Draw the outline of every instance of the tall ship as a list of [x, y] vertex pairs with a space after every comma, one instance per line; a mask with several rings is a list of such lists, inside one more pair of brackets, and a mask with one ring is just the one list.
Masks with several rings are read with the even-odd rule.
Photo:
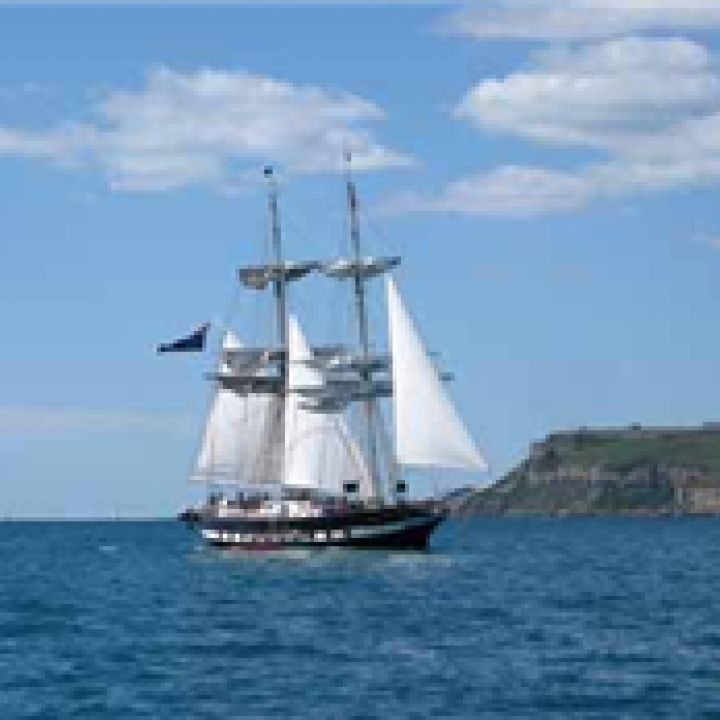
[[[285, 259], [280, 221], [278, 183], [270, 166], [264, 172], [268, 188], [269, 256], [263, 264], [241, 267], [236, 275], [242, 289], [250, 293], [269, 293], [273, 316], [270, 344], [249, 345], [232, 330], [223, 331], [216, 368], [209, 376], [215, 387], [190, 480], [207, 484], [206, 500], [182, 512], [179, 517], [198, 529], [205, 540], [213, 546], [258, 549], [293, 547], [331, 547], [403, 549], [425, 549], [432, 533], [448, 515], [442, 499], [412, 487], [407, 476], [412, 467], [416, 476], [430, 468], [484, 472], [487, 465], [459, 416], [447, 392], [448, 374], [440, 371], [435, 354], [428, 352], [401, 296], [392, 272], [401, 263], [398, 256], [368, 256], [362, 251], [357, 191], [347, 156], [348, 255], [326, 261], [298, 261]], [[311, 345], [293, 308], [292, 287], [313, 275], [348, 285], [347, 300], [354, 316], [353, 342]], [[385, 280], [388, 349], [380, 352], [372, 340], [368, 317], [368, 291]], [[207, 324], [188, 337], [159, 347], [160, 351], [202, 349], [207, 331]]]

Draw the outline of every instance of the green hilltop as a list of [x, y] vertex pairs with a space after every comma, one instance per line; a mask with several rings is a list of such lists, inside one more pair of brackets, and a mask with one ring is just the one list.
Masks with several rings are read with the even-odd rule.
[[582, 429], [573, 432], [550, 435], [536, 451], [543, 454], [538, 462], [550, 466], [564, 464], [585, 467], [602, 466], [622, 473], [648, 464], [659, 464], [701, 468], [708, 471], [720, 471], [720, 429], [703, 427], [696, 429], [644, 429], [638, 426], [619, 431], [593, 431]]
[[720, 513], [720, 424], [707, 424], [697, 427], [646, 428], [636, 425], [625, 428], [587, 429], [557, 432], [532, 445], [528, 457], [493, 486], [469, 496], [464, 512], [484, 514], [567, 514], [626, 513], [652, 514]]

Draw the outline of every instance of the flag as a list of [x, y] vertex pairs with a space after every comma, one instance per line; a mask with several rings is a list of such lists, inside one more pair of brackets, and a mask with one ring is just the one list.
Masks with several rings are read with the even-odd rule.
[[204, 349], [208, 331], [210, 327], [210, 323], [203, 323], [189, 335], [168, 343], [164, 343], [157, 346], [157, 353], [174, 352], [186, 352], [201, 351]]

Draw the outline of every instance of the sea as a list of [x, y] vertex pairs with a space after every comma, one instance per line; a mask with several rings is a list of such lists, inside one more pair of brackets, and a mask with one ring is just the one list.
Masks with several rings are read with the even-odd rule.
[[313, 720], [470, 718], [720, 718], [720, 518], [478, 518], [449, 522], [435, 534], [431, 551], [424, 553], [322, 550], [267, 554], [220, 551], [205, 547], [191, 530], [176, 522], [0, 522], [0, 720], [87, 718], [156, 719], [307, 718]]

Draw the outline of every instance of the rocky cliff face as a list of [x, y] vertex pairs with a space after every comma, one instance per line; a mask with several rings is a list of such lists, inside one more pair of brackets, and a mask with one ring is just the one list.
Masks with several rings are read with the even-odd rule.
[[532, 446], [528, 457], [492, 487], [470, 496], [462, 512], [474, 514], [588, 514], [611, 513], [661, 514], [680, 513], [720, 513], [720, 428], [714, 425], [695, 428], [641, 428], [636, 426], [625, 429], [581, 430], [557, 433]]

